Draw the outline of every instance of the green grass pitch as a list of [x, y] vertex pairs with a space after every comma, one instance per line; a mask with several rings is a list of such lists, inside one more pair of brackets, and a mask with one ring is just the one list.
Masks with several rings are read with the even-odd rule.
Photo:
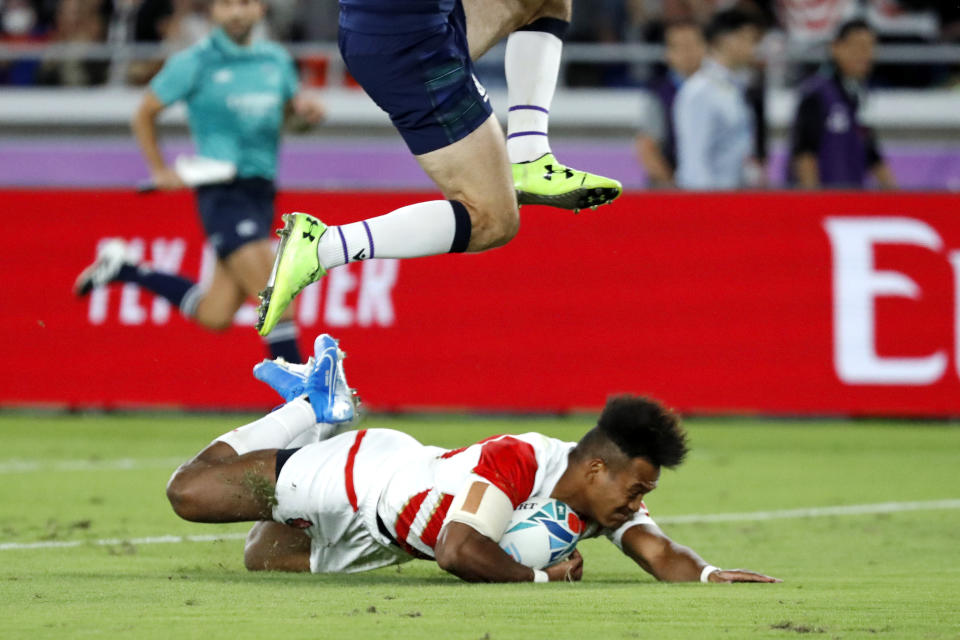
[[[603, 539], [581, 543], [586, 572], [580, 584], [469, 585], [422, 561], [365, 574], [325, 576], [247, 573], [242, 566], [242, 525], [197, 525], [178, 520], [165, 502], [164, 483], [175, 466], [219, 434], [248, 420], [250, 416], [117, 415], [49, 416], [0, 413], [0, 638], [243, 638], [248, 637], [492, 639], [515, 638], [790, 638], [799, 635], [827, 638], [960, 638], [960, 429], [956, 425], [828, 421], [688, 420], [694, 452], [680, 470], [663, 472], [660, 487], [646, 502], [667, 533], [721, 567], [746, 567], [784, 578], [780, 585], [657, 584]], [[371, 416], [366, 425], [400, 428], [431, 444], [455, 447], [495, 433], [537, 431], [576, 440], [590, 418], [489, 419], [448, 417], [394, 418]], [[900, 512], [684, 522], [679, 516], [938, 500], [949, 501]], [[163, 542], [164, 536], [226, 535], [220, 540]], [[74, 547], [49, 546], [79, 541]]]

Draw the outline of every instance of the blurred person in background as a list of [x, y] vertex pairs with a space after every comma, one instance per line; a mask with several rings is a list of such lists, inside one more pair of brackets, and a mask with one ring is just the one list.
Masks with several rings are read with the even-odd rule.
[[699, 69], [706, 52], [706, 45], [701, 28], [693, 21], [683, 21], [667, 24], [665, 30], [665, 58], [667, 65], [666, 72], [653, 81], [650, 86], [651, 98], [644, 123], [636, 138], [636, 148], [639, 160], [646, 172], [649, 186], [656, 188], [667, 188], [675, 186], [676, 153], [673, 108], [676, 95], [682, 83]]
[[64, 46], [67, 52], [62, 57], [44, 62], [39, 73], [40, 83], [50, 85], [87, 86], [105, 83], [108, 70], [108, 60], [87, 60], [87, 51], [90, 47], [104, 42], [109, 18], [113, 8], [111, 0], [62, 0], [56, 10], [52, 34], [51, 43]]
[[866, 82], [872, 66], [876, 38], [870, 26], [863, 19], [845, 22], [839, 29], [830, 48], [831, 64], [801, 86], [799, 104], [792, 129], [788, 181], [800, 187], [810, 189], [821, 187], [864, 187], [871, 173], [882, 188], [895, 188], [894, 177], [881, 155], [872, 130], [862, 125], [859, 118], [859, 110], [866, 92]]
[[733, 189], [751, 186], [759, 172], [752, 157], [756, 150], [755, 116], [745, 97], [746, 72], [754, 60], [754, 52], [760, 33], [758, 20], [750, 14], [737, 9], [728, 9], [715, 14], [705, 31], [710, 53], [698, 71], [681, 86], [674, 103], [674, 115], [677, 157], [676, 184], [683, 189]]
[[[166, 107], [181, 100], [186, 103], [192, 137], [200, 156], [234, 164], [237, 177], [227, 182], [196, 187], [197, 205], [205, 232], [218, 257], [209, 287], [175, 275], [160, 273], [130, 261], [122, 240], [105, 243], [93, 265], [83, 272], [76, 283], [77, 295], [85, 295], [94, 287], [113, 282], [133, 282], [178, 306], [184, 315], [213, 330], [227, 329], [241, 305], [266, 285], [275, 256], [271, 236], [274, 215], [275, 177], [279, 140], [285, 116], [294, 116], [308, 123], [318, 123], [324, 115], [320, 102], [300, 94], [295, 68], [289, 55], [280, 45], [251, 38], [266, 9], [260, 0], [212, 0], [211, 17], [217, 28], [202, 42], [171, 57], [150, 83], [132, 120], [132, 127], [158, 190], [184, 189], [182, 179], [166, 162], [158, 145], [156, 119]], [[266, 342], [272, 357], [282, 357], [291, 362], [300, 362], [292, 313], [288, 311]]]
[[[51, 28], [50, 21], [44, 19], [52, 16], [45, 16], [40, 3], [27, 0], [0, 0], [0, 45], [38, 44], [47, 40]], [[41, 64], [40, 58], [23, 58], [9, 61], [0, 60], [0, 84], [15, 85], [27, 85], [36, 84], [37, 74]]]
[[[212, 27], [208, 16], [210, 3], [208, 0], [125, 0], [125, 2], [134, 4], [132, 32], [133, 41], [142, 44], [163, 44], [167, 53], [181, 50], [202, 40], [210, 31]], [[146, 84], [163, 66], [163, 58], [139, 60], [130, 63], [127, 70], [127, 81], [136, 85]], [[263, 28], [258, 26], [252, 36], [253, 41], [260, 39], [264, 36]]]

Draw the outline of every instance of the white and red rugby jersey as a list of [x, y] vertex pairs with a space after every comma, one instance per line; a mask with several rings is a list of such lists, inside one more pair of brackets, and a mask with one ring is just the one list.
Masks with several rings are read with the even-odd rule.
[[[515, 508], [532, 496], [549, 496], [567, 467], [569, 451], [576, 445], [530, 431], [526, 434], [493, 436], [469, 446], [452, 450], [426, 446], [409, 456], [404, 466], [388, 479], [380, 494], [377, 513], [395, 541], [405, 550], [415, 556], [433, 558], [435, 545], [456, 492], [463, 488], [472, 474], [488, 481], [506, 494]], [[593, 537], [605, 532], [618, 546], [623, 531], [637, 524], [653, 521], [644, 507], [630, 520], [615, 531], [603, 530], [595, 524], [588, 527], [580, 538]]]

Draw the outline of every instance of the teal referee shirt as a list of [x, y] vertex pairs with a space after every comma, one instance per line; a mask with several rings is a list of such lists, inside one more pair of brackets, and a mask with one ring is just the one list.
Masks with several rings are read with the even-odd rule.
[[197, 44], [172, 56], [150, 83], [150, 89], [165, 106], [183, 99], [187, 106], [190, 129], [198, 155], [235, 163], [238, 177], [259, 177], [273, 180], [276, 173], [277, 156], [285, 105], [298, 91], [297, 75], [290, 55], [280, 46], [272, 42], [257, 41], [243, 48], [234, 42], [219, 28]]

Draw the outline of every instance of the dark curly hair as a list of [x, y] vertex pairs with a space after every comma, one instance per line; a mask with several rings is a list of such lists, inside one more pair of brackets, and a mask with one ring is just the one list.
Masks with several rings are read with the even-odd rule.
[[626, 459], [643, 458], [658, 467], [674, 468], [682, 462], [688, 451], [687, 437], [677, 415], [653, 399], [634, 395], [618, 395], [609, 398], [599, 418], [597, 426], [582, 437], [573, 453], [580, 459], [594, 455], [605, 457], [604, 452], [609, 452], [612, 444]]

